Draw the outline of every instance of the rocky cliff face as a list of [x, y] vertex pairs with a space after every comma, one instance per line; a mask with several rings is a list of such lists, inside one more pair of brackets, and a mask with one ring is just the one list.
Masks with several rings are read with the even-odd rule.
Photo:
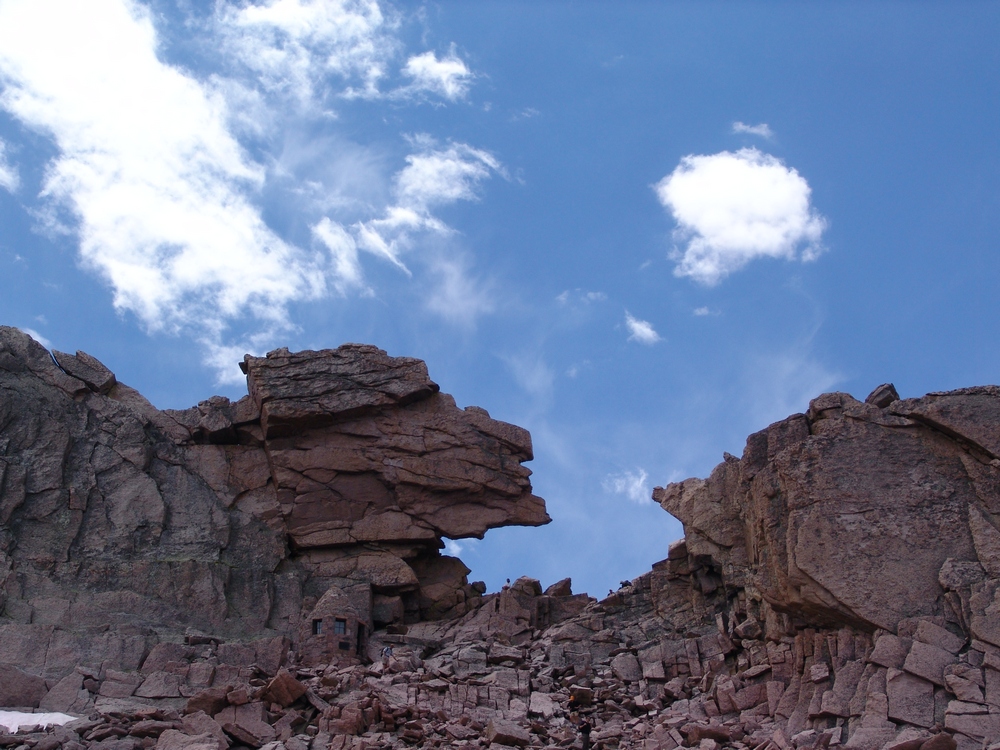
[[[780, 686], [767, 681], [767, 689], [783, 696], [768, 712], [789, 736], [802, 731], [835, 727], [833, 737], [853, 747], [891, 747], [903, 732], [947, 728], [961, 747], [976, 748], [1000, 739], [1000, 415], [1000, 388], [989, 385], [903, 400], [886, 384], [861, 402], [844, 393], [826, 394], [812, 401], [807, 414], [794, 415], [749, 437], [742, 458], [727, 456], [707, 480], [693, 479], [654, 490], [654, 499], [684, 523], [686, 538], [672, 553], [667, 568], [691, 575], [695, 590], [715, 599], [722, 637], [751, 633], [761, 636], [759, 665], [774, 676], [784, 673]], [[790, 654], [774, 656], [779, 645], [790, 644]], [[725, 701], [717, 686], [715, 700], [721, 712]]]
[[654, 499], [685, 524], [688, 553], [711, 561], [724, 581], [753, 593], [774, 610], [817, 624], [896, 632], [902, 622], [915, 617], [942, 618], [978, 639], [1000, 646], [1000, 639], [984, 609], [992, 604], [1000, 542], [1000, 389], [990, 385], [900, 401], [893, 392], [877, 391], [865, 404], [839, 392], [815, 398], [807, 414], [793, 416], [749, 437], [742, 460], [727, 455], [708, 480], [692, 479], [654, 491]]
[[467, 582], [468, 569], [457, 559], [440, 555], [441, 537], [481, 537], [488, 529], [511, 524], [536, 525], [549, 522], [542, 499], [533, 496], [524, 462], [532, 457], [528, 432], [491, 419], [482, 408], [459, 409], [429, 378], [423, 361], [391, 357], [372, 346], [346, 345], [334, 350], [293, 354], [283, 350], [243, 362], [251, 394], [235, 403], [218, 396], [185, 411], [159, 411], [90, 355], [50, 353], [16, 328], [0, 330], [0, 661], [59, 676], [80, 663], [104, 663], [113, 668], [136, 668], [156, 640], [182, 637], [188, 628], [228, 637], [298, 636], [300, 621], [330, 587], [369, 584], [375, 600], [365, 613], [369, 627], [462, 613], [485, 589]]
[[[56, 732], [0, 736], [0, 746], [116, 750], [366, 750], [377, 747], [580, 747], [586, 722], [592, 745], [600, 748], [778, 750], [843, 747], [870, 750], [997, 750], [1000, 737], [1000, 387], [979, 387], [902, 401], [888, 384], [861, 402], [841, 392], [819, 396], [808, 409], [749, 437], [742, 458], [728, 456], [708, 477], [657, 488], [653, 496], [685, 525], [685, 538], [669, 546], [667, 558], [601, 602], [572, 593], [568, 579], [547, 588], [526, 577], [490, 596], [465, 583], [465, 566], [438, 553], [440, 536], [480, 535], [490, 526], [548, 520], [520, 464], [532, 455], [527, 433], [473, 408], [461, 411], [428, 380], [424, 365], [362, 346], [244, 360], [251, 395], [235, 404], [216, 398], [184, 412], [158, 412], [87, 354], [54, 356], [11, 329], [0, 329], [0, 575], [5, 577], [0, 635], [0, 700], [89, 717]], [[379, 629], [359, 645], [363, 658], [346, 663], [321, 648], [328, 615], [345, 624], [369, 622]]]

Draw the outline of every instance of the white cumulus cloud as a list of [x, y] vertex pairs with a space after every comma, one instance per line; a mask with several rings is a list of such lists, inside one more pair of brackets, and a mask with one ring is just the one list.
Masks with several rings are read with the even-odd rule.
[[0, 138], [0, 186], [13, 194], [18, 188], [20, 183], [18, 174], [16, 168], [8, 162], [6, 151], [8, 145]]
[[773, 137], [774, 133], [767, 123], [761, 123], [757, 125], [750, 125], [737, 120], [732, 125], [732, 132], [735, 134], [748, 134], [755, 135], [769, 139]]
[[614, 475], [610, 475], [603, 481], [602, 486], [606, 492], [622, 495], [633, 502], [640, 504], [651, 504], [651, 491], [648, 485], [648, 473], [639, 466], [634, 472], [629, 470]]
[[453, 143], [444, 148], [438, 148], [435, 143], [424, 137], [415, 139], [414, 143], [424, 148], [406, 158], [407, 165], [396, 177], [396, 193], [399, 205], [425, 214], [430, 207], [449, 204], [461, 200], [474, 200], [478, 198], [477, 188], [479, 183], [495, 172], [503, 172], [499, 162], [491, 153], [460, 143]]
[[647, 345], [652, 345], [662, 340], [660, 335], [656, 332], [651, 323], [634, 317], [626, 310], [626, 326], [630, 334], [628, 340]]
[[79, 237], [82, 262], [102, 275], [113, 289], [116, 308], [134, 313], [149, 330], [192, 330], [209, 348], [219, 345], [228, 322], [245, 315], [276, 331], [289, 325], [285, 307], [293, 300], [316, 298], [326, 291], [327, 258], [289, 245], [269, 229], [251, 198], [263, 183], [264, 170], [247, 156], [226, 126], [227, 112], [222, 101], [185, 73], [157, 60], [157, 37], [146, 8], [128, 0], [10, 0], [0, 5], [0, 71], [6, 84], [0, 106], [31, 128], [50, 134], [59, 152], [47, 167], [43, 196], [67, 212]]
[[453, 101], [463, 98], [467, 93], [473, 77], [465, 62], [458, 57], [453, 48], [447, 57], [441, 59], [432, 51], [410, 57], [401, 72], [413, 80], [410, 86], [399, 91], [403, 93], [416, 92], [427, 92], [436, 94]]
[[715, 285], [724, 277], [760, 257], [813, 260], [822, 252], [821, 237], [828, 222], [810, 206], [811, 190], [806, 180], [794, 169], [786, 166], [774, 156], [749, 148], [734, 152], [685, 156], [674, 171], [654, 186], [658, 197], [676, 221], [675, 240], [684, 247], [676, 252], [675, 276], [689, 277], [705, 285]]
[[[205, 346], [205, 359], [225, 382], [241, 378], [232, 354], [260, 350], [294, 327], [288, 307], [333, 293], [375, 294], [364, 279], [363, 254], [381, 256], [411, 276], [403, 256], [417, 248], [432, 311], [464, 325], [494, 308], [490, 282], [477, 278], [454, 239], [459, 234], [436, 214], [454, 202], [478, 200], [482, 181], [505, 170], [492, 154], [463, 143], [439, 143], [427, 136], [410, 137], [411, 152], [393, 178], [389, 178], [384, 155], [329, 132], [336, 119], [325, 107], [332, 97], [390, 99], [393, 85], [403, 86], [399, 100], [431, 94], [451, 101], [463, 97], [474, 76], [455, 53], [411, 55], [403, 68], [398, 16], [374, 0], [219, 0], [209, 24], [189, 26], [216, 72], [201, 74], [165, 62], [152, 11], [138, 0], [0, 0], [0, 108], [31, 130], [51, 139], [55, 154], [47, 164], [38, 206], [31, 209], [46, 231], [77, 237], [82, 265], [108, 282], [117, 310], [133, 314], [147, 331], [186, 335]], [[269, 227], [261, 207], [276, 196], [296, 198], [297, 226], [309, 226], [312, 237], [295, 241]], [[17, 190], [18, 173], [7, 161], [8, 145], [0, 140], [0, 189]], [[300, 149], [306, 138], [315, 149]]]
[[[305, 104], [311, 104], [333, 88], [333, 93], [364, 97], [380, 96], [379, 86], [400, 46], [394, 34], [397, 23], [385, 15], [376, 0], [271, 0], [261, 3], [221, 3], [217, 8], [216, 22], [226, 44], [236, 58], [256, 73], [269, 92], [287, 94]], [[331, 79], [337, 79], [338, 85], [332, 88]]]

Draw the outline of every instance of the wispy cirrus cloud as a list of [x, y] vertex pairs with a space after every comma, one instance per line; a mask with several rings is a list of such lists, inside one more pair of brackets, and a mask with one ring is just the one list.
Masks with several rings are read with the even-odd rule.
[[648, 504], [652, 502], [650, 489], [648, 483], [648, 474], [643, 468], [637, 467], [635, 471], [627, 470], [617, 474], [607, 476], [602, 483], [603, 488], [607, 493], [622, 495], [632, 502], [639, 504]]
[[[289, 97], [307, 109], [322, 109], [339, 97], [350, 99], [400, 99], [439, 96], [451, 102], [465, 97], [474, 78], [473, 73], [456, 52], [454, 45], [441, 58], [433, 50], [409, 56], [401, 66], [398, 61], [404, 48], [397, 36], [401, 22], [399, 14], [384, 8], [375, 0], [272, 0], [258, 4], [220, 3], [215, 14], [215, 24], [232, 55], [247, 68], [255, 72], [264, 88], [270, 93]], [[392, 84], [399, 76], [410, 82]]]
[[311, 228], [313, 236], [329, 251], [332, 265], [331, 274], [335, 288], [342, 294], [353, 288], [366, 289], [361, 268], [356, 240], [343, 226], [327, 217], [323, 218]]
[[676, 221], [675, 240], [683, 246], [673, 256], [678, 263], [674, 272], [676, 276], [691, 278], [707, 286], [712, 286], [753, 260], [761, 257], [813, 260], [822, 252], [821, 238], [828, 222], [811, 206], [811, 190], [806, 180], [794, 169], [786, 166], [778, 158], [747, 147], [736, 152], [685, 156], [674, 171], [654, 186], [657, 196]]
[[636, 318], [626, 311], [625, 323], [630, 335], [629, 334], [628, 340], [647, 345], [652, 345], [662, 340], [661, 336], [657, 333], [652, 324], [647, 321]]
[[[505, 175], [502, 165], [491, 153], [462, 143], [440, 144], [428, 136], [422, 135], [410, 139], [417, 150], [406, 157], [406, 166], [395, 175], [393, 191], [394, 202], [386, 207], [382, 216], [352, 225], [358, 248], [389, 261], [408, 274], [412, 273], [403, 258], [414, 246], [417, 235], [425, 233], [446, 238], [454, 233], [454, 229], [436, 216], [433, 210], [461, 201], [479, 201], [481, 183], [495, 174]], [[487, 285], [480, 284], [468, 274], [466, 258], [459, 252], [449, 254], [438, 250], [427, 252], [422, 259], [437, 281], [428, 303], [429, 309], [453, 321], [471, 322], [477, 315], [494, 309]]]
[[823, 393], [831, 390], [844, 380], [843, 374], [830, 368], [811, 353], [807, 339], [784, 351], [758, 352], [748, 357], [743, 365], [744, 378], [743, 387], [746, 401], [745, 412], [753, 418], [756, 424], [763, 426], [794, 413], [805, 411], [810, 400]]
[[602, 302], [607, 300], [607, 294], [600, 291], [590, 291], [577, 288], [574, 291], [566, 290], [556, 296], [556, 301], [561, 305], [565, 305], [577, 301], [586, 305]]
[[750, 125], [737, 120], [732, 125], [732, 132], [735, 134], [747, 134], [759, 136], [768, 139], [773, 137], [774, 133], [767, 123], [762, 123], [755, 125]]
[[518, 385], [526, 392], [533, 397], [540, 400], [545, 400], [551, 397], [555, 380], [555, 373], [540, 353], [522, 352], [517, 354], [507, 356], [503, 358]]
[[399, 20], [385, 14], [376, 0], [272, 0], [259, 4], [219, 3], [214, 20], [221, 38], [234, 59], [256, 73], [262, 86], [271, 93], [285, 95], [307, 107], [333, 94], [368, 98], [381, 96], [380, 83], [387, 77], [393, 59], [402, 48], [395, 34]]
[[0, 138], [0, 187], [12, 193], [17, 192], [20, 182], [18, 172], [14, 166], [9, 163], [7, 156], [7, 144]]

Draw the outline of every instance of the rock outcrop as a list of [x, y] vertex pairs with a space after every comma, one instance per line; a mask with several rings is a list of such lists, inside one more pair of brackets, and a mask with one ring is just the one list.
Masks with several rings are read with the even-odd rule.
[[774, 609], [818, 624], [854, 626], [867, 631], [896, 631], [902, 621], [916, 617], [942, 617], [975, 637], [1000, 646], [1000, 635], [988, 625], [981, 602], [991, 598], [1000, 549], [1000, 388], [990, 386], [929, 395], [921, 399], [891, 400], [882, 407], [838, 392], [815, 398], [807, 414], [793, 416], [749, 437], [742, 460], [729, 456], [707, 480], [692, 479], [654, 491], [654, 499], [684, 523], [689, 554], [711, 560], [727, 583], [756, 593]]
[[[768, 712], [788, 738], [797, 732], [835, 729], [833, 738], [852, 747], [888, 748], [905, 733], [947, 728], [961, 748], [979, 748], [1000, 739], [1000, 424], [1000, 387], [985, 386], [901, 400], [892, 385], [883, 385], [862, 402], [844, 393], [827, 393], [813, 400], [807, 413], [792, 416], [749, 437], [742, 458], [727, 456], [707, 480], [693, 479], [654, 490], [654, 499], [684, 523], [685, 539], [667, 560], [667, 570], [690, 576], [694, 588], [714, 603], [722, 637], [732, 639], [735, 653], [748, 649], [747, 637], [761, 639], [756, 663], [773, 678], [783, 673], [780, 686], [767, 682], [767, 690], [784, 696]], [[717, 687], [716, 705], [724, 712]]]
[[158, 412], [90, 356], [49, 354], [22, 335], [0, 328], [0, 576], [5, 576], [0, 634], [0, 701], [85, 717], [60, 729], [0, 735], [0, 746], [56, 750], [227, 750], [359, 750], [418, 747], [572, 747], [731, 750], [986, 750], [1000, 747], [1000, 388], [983, 386], [902, 401], [891, 385], [880, 386], [863, 402], [841, 393], [820, 395], [808, 409], [749, 437], [741, 459], [728, 455], [710, 476], [655, 489], [654, 498], [684, 523], [685, 538], [670, 545], [665, 559], [600, 602], [572, 591], [568, 578], [548, 587], [524, 577], [495, 595], [467, 583], [462, 562], [438, 554], [441, 536], [480, 535], [491, 526], [548, 520], [520, 464], [532, 454], [527, 433], [439, 394], [422, 364], [361, 346], [245, 359], [250, 396], [236, 403], [216, 398], [184, 412]]
[[480, 537], [491, 527], [548, 523], [543, 500], [531, 494], [529, 472], [521, 463], [531, 458], [531, 437], [522, 429], [494, 420], [480, 408], [459, 409], [429, 378], [423, 361], [392, 357], [372, 346], [346, 345], [334, 350], [293, 354], [284, 349], [243, 362], [251, 394], [235, 403], [217, 396], [190, 409], [159, 411], [91, 355], [52, 353], [15, 328], [0, 330], [0, 662], [59, 679], [80, 664], [104, 664], [106, 669], [136, 669], [157, 641], [182, 638], [189, 629], [229, 638], [299, 638], [303, 624], [326, 591], [336, 586], [355, 593], [355, 608], [368, 628], [464, 613], [485, 588], [467, 581], [468, 570], [459, 560], [439, 554], [443, 538]]

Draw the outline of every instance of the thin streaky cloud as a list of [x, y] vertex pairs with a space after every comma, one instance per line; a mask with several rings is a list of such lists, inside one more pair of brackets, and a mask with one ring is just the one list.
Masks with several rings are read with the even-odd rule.
[[[461, 201], [478, 201], [480, 184], [495, 174], [505, 175], [502, 165], [491, 153], [462, 143], [452, 143], [442, 146], [422, 134], [410, 140], [418, 150], [406, 157], [406, 165], [394, 178], [394, 203], [386, 208], [381, 217], [356, 223], [352, 228], [358, 248], [387, 260], [409, 275], [410, 271], [402, 257], [414, 249], [418, 235], [424, 233], [446, 238], [456, 234], [452, 228], [433, 214], [431, 210]], [[433, 279], [433, 290], [427, 304], [428, 309], [450, 321], [465, 326], [471, 325], [477, 317], [494, 310], [494, 302], [487, 286], [470, 277], [465, 259], [459, 253], [449, 256], [438, 253], [427, 254], [424, 261]]]
[[607, 293], [600, 291], [589, 291], [577, 288], [573, 292], [566, 290], [561, 293], [555, 298], [558, 303], [562, 305], [568, 304], [571, 300], [571, 295], [576, 300], [586, 305], [603, 302], [607, 300]]
[[639, 504], [648, 504], [652, 503], [651, 492], [648, 483], [648, 474], [643, 468], [637, 467], [635, 471], [627, 470], [617, 474], [608, 475], [602, 483], [603, 488], [607, 493], [622, 495], [632, 502]]
[[340, 224], [325, 217], [312, 227], [313, 236], [326, 248], [330, 255], [331, 265], [330, 273], [334, 286], [342, 296], [350, 288], [364, 288], [363, 273], [359, 262], [357, 241]]
[[18, 190], [20, 183], [18, 172], [14, 166], [9, 163], [7, 156], [7, 144], [0, 138], [0, 186], [9, 192], [13, 193]]
[[513, 355], [502, 357], [518, 385], [526, 392], [537, 399], [548, 399], [552, 394], [555, 378], [555, 373], [540, 354], [523, 352]]
[[51, 350], [53, 345], [50, 340], [33, 329], [29, 328], [20, 328], [19, 330], [28, 335], [47, 349]]
[[661, 336], [656, 332], [651, 323], [647, 321], [635, 318], [626, 310], [626, 326], [630, 334], [627, 340], [647, 345], [652, 345], [662, 340]]
[[732, 125], [732, 132], [735, 134], [749, 134], [759, 136], [770, 140], [774, 135], [774, 133], [767, 123], [762, 123], [755, 125], [750, 125], [737, 120]]
[[533, 107], [527, 107], [512, 115], [509, 119], [512, 122], [517, 122], [534, 118], [541, 115], [541, 112], [537, 109]]
[[426, 308], [451, 324], [461, 328], [470, 329], [474, 327], [478, 318], [496, 310], [495, 294], [489, 281], [484, 281], [473, 274], [465, 257], [457, 252], [450, 254], [439, 254], [429, 259], [426, 265], [430, 284], [426, 302]]

